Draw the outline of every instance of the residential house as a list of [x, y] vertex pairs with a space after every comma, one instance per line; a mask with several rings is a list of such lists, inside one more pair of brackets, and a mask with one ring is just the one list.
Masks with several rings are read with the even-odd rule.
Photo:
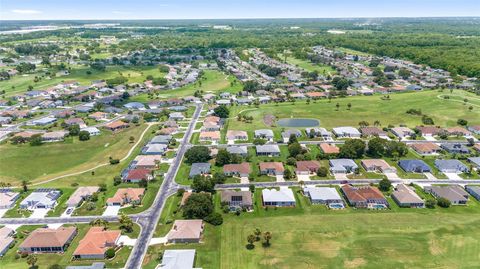
[[272, 175], [276, 176], [279, 175], [283, 175], [285, 169], [282, 162], [260, 162], [259, 164], [260, 174], [265, 175]]
[[233, 141], [234, 140], [248, 140], [248, 135], [246, 131], [230, 130], [228, 130], [226, 136], [227, 140]]
[[168, 149], [168, 146], [164, 144], [152, 144], [148, 143], [142, 148], [141, 153], [145, 155], [164, 155]]
[[289, 141], [289, 140], [292, 135], [296, 137], [297, 138], [301, 137], [301, 131], [296, 129], [288, 129], [281, 133], [282, 138], [285, 143]]
[[331, 173], [351, 173], [358, 169], [358, 165], [352, 160], [350, 159], [331, 159], [329, 161]]
[[469, 168], [464, 164], [460, 161], [455, 159], [451, 159], [447, 160], [437, 159], [434, 163], [436, 168], [441, 172], [444, 173], [465, 173], [469, 171]]
[[254, 135], [255, 138], [265, 139], [271, 141], [273, 140], [274, 136], [274, 134], [272, 130], [268, 129], [261, 129], [259, 130], [255, 130]]
[[388, 203], [386, 199], [378, 188], [370, 186], [363, 186], [355, 187], [351, 185], [342, 185], [341, 189], [348, 201], [350, 205], [359, 208], [377, 208], [373, 205], [380, 205], [388, 206]]
[[68, 266], [64, 269], [104, 269], [105, 267], [105, 263], [101, 262], [94, 262], [90, 265], [82, 265]]
[[202, 220], [175, 220], [175, 221], [171, 229], [167, 235], [167, 241], [170, 243], [199, 243], [204, 229], [204, 224]]
[[228, 176], [248, 177], [251, 172], [250, 163], [246, 162], [242, 162], [244, 163], [236, 164], [230, 164], [224, 165], [223, 170], [225, 175]]
[[54, 189], [37, 189], [29, 194], [24, 200], [20, 202], [20, 208], [33, 210], [34, 209], [43, 208], [47, 208], [52, 209], [57, 205], [57, 200], [61, 195], [61, 191]]
[[377, 127], [371, 126], [367, 126], [369, 127], [364, 127], [360, 128], [360, 131], [363, 136], [366, 137], [376, 136], [381, 137], [383, 138], [388, 137], [386, 132], [382, 130]]
[[348, 127], [339, 127], [333, 128], [333, 132], [337, 137], [342, 138], [360, 138], [361, 136], [361, 134], [356, 128], [347, 126]]
[[38, 126], [44, 126], [52, 124], [58, 120], [54, 117], [49, 117], [51, 116], [47, 117], [46, 117], [38, 119], [32, 121], [32, 124]]
[[142, 198], [143, 198], [145, 190], [144, 188], [119, 188], [116, 192], [113, 197], [109, 198], [108, 198], [106, 202], [107, 206], [122, 206], [126, 204], [140, 204]]
[[320, 163], [318, 161], [314, 160], [311, 160], [307, 161], [297, 161], [296, 164], [296, 169], [295, 171], [297, 175], [304, 175], [315, 174], [320, 167]]
[[220, 139], [221, 135], [219, 131], [201, 131], [199, 137], [199, 141], [206, 142], [204, 141], [216, 142], [220, 141]]
[[157, 135], [150, 140], [149, 144], [160, 144], [169, 145], [172, 140], [173, 137], [170, 135]]
[[343, 200], [335, 188], [331, 187], [304, 187], [303, 192], [310, 200], [312, 204], [322, 204], [326, 205], [333, 204], [339, 204], [343, 206], [344, 204]]
[[411, 159], [407, 159], [405, 160], [399, 160], [398, 164], [405, 172], [420, 173], [431, 172], [431, 168], [422, 160]]
[[414, 131], [409, 128], [405, 127], [395, 127], [391, 129], [391, 132], [396, 136], [402, 139], [406, 137], [409, 137], [414, 134]]
[[83, 186], [85, 187], [80, 187], [76, 189], [74, 193], [70, 196], [66, 203], [67, 207], [76, 207], [80, 205], [83, 201], [88, 199], [95, 193], [99, 191], [99, 187], [95, 186]]
[[392, 194], [392, 199], [401, 207], [421, 208], [425, 208], [425, 203], [415, 192], [413, 188], [407, 185], [403, 184], [398, 184]]
[[173, 249], [168, 249], [163, 252], [161, 263], [154, 269], [202, 269], [200, 268], [194, 268], [195, 253], [195, 249], [183, 249], [179, 250]]
[[431, 193], [434, 197], [439, 198], [444, 198], [450, 201], [452, 205], [466, 205], [468, 200], [469, 195], [461, 186], [457, 185], [448, 185], [446, 186], [425, 186], [424, 189], [426, 192]]
[[385, 160], [381, 159], [366, 159], [361, 161], [361, 165], [363, 166], [366, 171], [370, 172], [391, 173], [395, 173], [397, 172], [396, 168], [389, 165]]
[[43, 142], [56, 142], [63, 141], [64, 139], [68, 134], [68, 132], [64, 131], [55, 131], [51, 132], [47, 132], [43, 134], [42, 135], [41, 137]]
[[441, 148], [450, 153], [455, 154], [469, 154], [470, 152], [470, 150], [465, 145], [457, 143], [443, 143], [445, 144], [441, 144]]
[[473, 126], [468, 126], [467, 129], [472, 132], [478, 135], [480, 134], [480, 125], [475, 125]]
[[107, 230], [102, 227], [91, 227], [86, 234], [83, 239], [81, 239], [77, 247], [73, 253], [74, 259], [104, 259], [106, 251], [110, 248], [116, 248], [120, 244], [119, 241], [121, 234], [121, 230]]
[[174, 112], [169, 114], [169, 120], [180, 121], [180, 120], [184, 120], [185, 118], [185, 116], [180, 112]]
[[81, 128], [85, 128], [87, 126], [83, 119], [81, 118], [67, 118], [69, 119], [65, 119], [64, 122], [67, 126], [77, 125]]
[[474, 144], [473, 148], [476, 152], [480, 153], [480, 143], [475, 143], [477, 144]]
[[468, 185], [466, 185], [465, 188], [466, 191], [476, 199], [480, 201], [480, 186]]
[[321, 151], [325, 154], [337, 154], [341, 151], [340, 150], [335, 144], [325, 143], [320, 143], [319, 146]]
[[130, 167], [133, 168], [140, 168], [149, 169], [151, 170], [156, 168], [158, 162], [159, 164], [162, 158], [162, 155], [137, 155], [135, 159], [131, 162]]
[[470, 163], [475, 167], [478, 169], [476, 170], [480, 169], [480, 157], [471, 157], [467, 159], [469, 163]]
[[19, 192], [15, 192], [10, 189], [0, 189], [0, 209], [9, 209], [14, 207], [16, 202], [20, 196], [20, 194]]
[[72, 226], [68, 227], [61, 227], [57, 229], [43, 228], [38, 228], [29, 234], [27, 238], [23, 241], [19, 247], [19, 251], [23, 253], [61, 253], [65, 251], [75, 237], [77, 233], [77, 228]]
[[316, 128], [306, 128], [306, 130], [305, 131], [307, 136], [312, 138], [316, 137], [320, 137], [324, 139], [324, 140], [328, 140], [331, 139], [332, 135], [332, 133], [328, 131], [324, 128], [320, 128], [314, 127]]
[[89, 115], [88, 114], [88, 118], [93, 119], [97, 121], [106, 120], [108, 119], [108, 113], [98, 111], [93, 113]]
[[81, 131], [85, 131], [89, 133], [90, 136], [95, 136], [100, 135], [101, 132], [100, 131], [97, 127], [87, 127], [82, 129], [81, 130]]
[[0, 228], [0, 257], [3, 257], [5, 254], [15, 242], [14, 237], [13, 239], [14, 230], [8, 227], [4, 227]]
[[125, 122], [118, 120], [106, 124], [105, 127], [106, 128], [112, 131], [115, 131], [127, 128], [129, 127], [129, 124]]
[[248, 150], [247, 146], [229, 146], [225, 149], [231, 154], [237, 154], [243, 157], [246, 157], [248, 154]]
[[232, 212], [240, 209], [244, 209], [251, 210], [253, 207], [252, 193], [249, 191], [240, 191], [228, 190], [225, 190], [221, 191], [221, 200], [222, 204], [227, 204]]
[[277, 145], [257, 145], [256, 148], [256, 152], [257, 156], [271, 156], [276, 157], [280, 156], [281, 152], [279, 146]]
[[128, 171], [123, 179], [124, 182], [135, 183], [137, 183], [143, 180], [151, 181], [154, 177], [152, 174], [152, 170], [144, 168], [133, 168], [135, 169], [128, 170]]
[[189, 174], [189, 178], [192, 178], [198, 175], [205, 175], [210, 173], [211, 166], [210, 163], [193, 163], [191, 166]]
[[435, 126], [417, 126], [416, 129], [419, 130], [423, 137], [424, 136], [434, 136], [439, 135], [439, 134], [444, 131], [440, 128]]
[[130, 102], [126, 104], [125, 103], [124, 107], [130, 110], [145, 110], [145, 105], [139, 102]]
[[264, 189], [262, 190], [262, 194], [263, 206], [267, 207], [271, 206], [278, 207], [294, 207], [296, 204], [295, 198], [294, 194], [291, 189], [287, 188], [280, 188], [279, 190], [273, 189]]
[[433, 155], [437, 154], [441, 151], [441, 147], [434, 143], [430, 142], [424, 142], [420, 143], [416, 143], [410, 144], [410, 147], [419, 154], [422, 155]]
[[469, 131], [463, 127], [457, 126], [453, 127], [447, 128], [445, 130], [449, 136], [468, 136], [472, 135], [472, 132]]

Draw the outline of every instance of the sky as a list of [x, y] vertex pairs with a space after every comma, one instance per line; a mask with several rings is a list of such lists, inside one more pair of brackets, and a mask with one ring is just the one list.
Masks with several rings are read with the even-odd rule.
[[430, 17], [463, 16], [480, 16], [480, 0], [0, 0], [0, 20], [67, 20], [94, 19], [98, 20], [119, 19], [217, 19], [240, 18], [337, 18], [360, 17]]

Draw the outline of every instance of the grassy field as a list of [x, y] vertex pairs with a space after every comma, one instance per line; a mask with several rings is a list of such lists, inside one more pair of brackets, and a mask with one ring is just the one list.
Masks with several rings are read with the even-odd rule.
[[[48, 268], [52, 265], [57, 264], [63, 267], [70, 265], [91, 265], [93, 261], [91, 260], [77, 261], [72, 261], [72, 254], [90, 227], [88, 224], [77, 224], [78, 233], [64, 254], [38, 254], [37, 268]], [[28, 235], [32, 231], [41, 226], [22, 226], [16, 231], [19, 235], [12, 249], [9, 250], [4, 257], [0, 258], [0, 268], [30, 268], [27, 264], [25, 258], [15, 258], [18, 247]], [[125, 264], [131, 251], [131, 247], [122, 247], [113, 259], [102, 261], [105, 262], [108, 268], [122, 268]], [[133, 233], [123, 234], [133, 238], [139, 237], [138, 236], [140, 228], [135, 224]], [[109, 229], [119, 229], [119, 223], [110, 223]]]
[[[308, 104], [304, 101], [262, 105], [258, 108], [245, 106], [236, 106], [231, 108], [230, 129], [251, 131], [267, 127], [263, 122], [263, 117], [270, 114], [278, 118], [314, 118], [319, 120], [321, 127], [330, 128], [341, 126], [358, 126], [359, 121], [367, 121], [372, 125], [375, 120], [380, 121], [382, 127], [390, 125], [398, 126], [402, 124], [412, 127], [422, 124], [421, 116], [406, 114], [407, 109], [421, 109], [422, 113], [433, 118], [435, 124], [444, 127], [455, 126], [460, 118], [468, 120], [470, 124], [480, 124], [480, 110], [475, 107], [472, 111], [468, 110], [469, 105], [465, 105], [461, 102], [457, 102], [459, 98], [467, 98], [472, 105], [480, 105], [480, 98], [470, 93], [462, 91], [456, 91], [451, 94], [446, 91], [440, 92], [436, 90], [427, 91], [396, 94], [390, 95], [390, 101], [381, 100], [380, 95], [339, 98], [331, 100], [321, 100]], [[239, 114], [253, 116], [253, 123], [238, 122], [235, 115]], [[442, 95], [458, 96], [450, 99], [442, 99]], [[352, 105], [351, 110], [346, 109], [348, 102]], [[337, 112], [336, 106], [337, 102], [340, 106]], [[273, 130], [280, 130], [280, 127], [274, 127]]]
[[[334, 69], [328, 65], [318, 64], [313, 63], [307, 60], [304, 60], [293, 57], [286, 57], [286, 62], [292, 65], [297, 66], [309, 72], [317, 71], [321, 75], [332, 75], [336, 73]], [[283, 54], [278, 55], [281, 59], [285, 59]]]
[[[348, 208], [342, 211], [327, 210], [324, 206], [311, 205], [308, 200], [296, 191], [297, 208], [283, 208], [266, 210], [258, 206], [261, 202], [260, 193], [257, 189], [255, 200], [255, 211], [251, 213], [243, 213], [239, 216], [224, 213], [224, 224], [216, 227], [207, 224], [203, 244], [193, 244], [150, 247], [144, 264], [146, 268], [153, 268], [159, 263], [156, 259], [162, 250], [169, 249], [193, 248], [197, 250], [196, 266], [207, 269], [214, 268], [357, 268], [475, 268], [480, 261], [478, 253], [480, 246], [475, 238], [480, 235], [477, 227], [480, 223], [480, 203], [472, 198], [466, 206], [459, 206], [446, 209], [439, 208], [431, 209], [404, 209], [392, 204], [392, 209], [385, 211], [371, 211]], [[246, 238], [256, 228], [273, 233], [270, 247], [263, 247], [261, 242], [256, 242], [253, 250], [246, 249]], [[177, 203], [179, 199], [170, 199], [171, 203]], [[422, 193], [424, 197], [429, 195]]]
[[57, 175], [66, 174], [90, 168], [102, 163], [108, 162], [109, 155], [115, 158], [121, 158], [125, 156], [128, 151], [133, 145], [129, 142], [129, 137], [132, 136], [138, 139], [146, 126], [132, 127], [122, 132], [114, 133], [104, 130], [102, 135], [97, 137], [93, 137], [88, 141], [83, 142], [75, 138], [70, 138], [65, 142], [44, 144], [44, 145], [33, 147], [28, 144], [20, 145], [4, 144], [0, 146], [0, 181], [14, 184], [26, 179], [31, 182], [36, 182], [46, 178], [51, 178]]

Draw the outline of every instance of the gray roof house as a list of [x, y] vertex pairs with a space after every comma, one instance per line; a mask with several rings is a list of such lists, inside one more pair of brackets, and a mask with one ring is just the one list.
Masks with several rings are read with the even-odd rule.
[[324, 128], [320, 127], [316, 127], [314, 128], [307, 128], [305, 129], [306, 135], [310, 137], [312, 135], [314, 136], [312, 137], [317, 137], [330, 138], [332, 135], [332, 133], [328, 131]]
[[299, 137], [301, 136], [301, 131], [297, 129], [288, 129], [281, 133], [282, 139], [283, 137], [284, 142], [287, 142], [289, 139], [291, 135], [293, 135], [298, 138]]
[[195, 269], [194, 267], [195, 253], [195, 249], [184, 249], [178, 250], [174, 249], [164, 250], [162, 261], [163, 262], [156, 267], [159, 269]]
[[251, 209], [253, 206], [252, 193], [249, 191], [239, 191], [229, 190], [225, 190], [221, 192], [221, 202], [224, 203], [228, 204], [229, 207], [231, 211], [235, 211], [239, 209], [244, 209], [242, 208]]
[[168, 147], [164, 144], [149, 144], [142, 148], [142, 154], [149, 155], [163, 155], [166, 151]]
[[480, 168], [480, 157], [471, 157], [467, 159], [469, 163], [470, 162], [471, 163], [478, 168]]
[[195, 177], [193, 176], [200, 175], [209, 174], [210, 172], [210, 163], [193, 163], [190, 170], [189, 175], [190, 178]]
[[446, 199], [450, 201], [452, 205], [466, 205], [468, 200], [469, 195], [468, 194], [463, 188], [458, 185], [450, 185], [446, 186], [428, 186], [424, 187], [424, 190], [429, 193], [438, 198], [441, 197]]
[[404, 184], [398, 184], [392, 194], [392, 199], [401, 207], [421, 208], [425, 208], [425, 203], [415, 192], [412, 188]]
[[185, 119], [185, 116], [180, 112], [174, 112], [169, 114], [169, 120], [174, 120], [176, 121]]
[[163, 144], [168, 145], [172, 139], [172, 136], [170, 135], [157, 135], [151, 139], [149, 143], [152, 144]]
[[11, 236], [14, 234], [14, 230], [13, 230], [10, 228], [6, 227], [2, 227], [1, 229], [0, 227], [0, 257], [4, 256], [4, 255], [10, 248], [13, 245], [15, 241], [13, 237]]
[[431, 170], [429, 166], [422, 160], [417, 160], [413, 159], [411, 160], [400, 160], [398, 163], [398, 164], [403, 170], [407, 172], [422, 173], [427, 172], [431, 172]]
[[361, 137], [361, 133], [356, 128], [347, 126], [345, 127], [339, 127], [333, 128], [333, 132], [337, 137], [342, 138], [359, 138]]
[[229, 146], [226, 148], [227, 152], [228, 152], [232, 154], [237, 154], [243, 157], [246, 157], [248, 154], [248, 150], [247, 146]]
[[271, 140], [274, 138], [274, 134], [272, 130], [268, 129], [261, 129], [259, 130], [255, 130], [254, 135], [255, 138], [259, 138]]
[[15, 206], [15, 203], [20, 196], [20, 194], [19, 192], [15, 192], [9, 189], [0, 189], [0, 209], [9, 209]]
[[469, 150], [465, 145], [461, 144], [449, 143], [445, 143], [441, 145], [441, 148], [445, 150], [450, 153], [465, 154], [471, 153], [470, 152]]
[[38, 119], [32, 121], [32, 123], [33, 125], [42, 126], [48, 125], [53, 123], [58, 120], [54, 117], [46, 117]]
[[291, 207], [295, 206], [295, 199], [294, 194], [291, 189], [287, 188], [280, 188], [279, 190], [273, 189], [263, 189], [262, 191], [263, 205], [266, 206], [275, 206], [280, 207], [282, 206]]
[[328, 205], [332, 203], [344, 205], [344, 203], [341, 197], [335, 188], [329, 187], [305, 187], [303, 190], [305, 196], [309, 197], [313, 205], [314, 204], [324, 204]]
[[51, 209], [55, 207], [57, 203], [56, 200], [60, 197], [61, 193], [59, 190], [53, 189], [37, 189], [27, 196], [24, 200], [20, 202], [20, 208], [26, 209], [49, 208]]
[[334, 173], [350, 173], [359, 168], [358, 167], [358, 166], [353, 160], [349, 159], [333, 159], [329, 160], [330, 170]]
[[132, 102], [125, 104], [124, 107], [130, 110], [143, 110], [145, 109], [145, 105], [139, 102]]
[[434, 161], [436, 168], [443, 173], [461, 173], [468, 172], [469, 168], [464, 164], [458, 160], [454, 159], [446, 160], [438, 159]]
[[475, 198], [480, 201], [480, 186], [476, 186], [468, 185], [466, 186], [465, 187], [466, 191]]
[[280, 156], [280, 149], [278, 145], [258, 145], [257, 144], [256, 149], [257, 156]]

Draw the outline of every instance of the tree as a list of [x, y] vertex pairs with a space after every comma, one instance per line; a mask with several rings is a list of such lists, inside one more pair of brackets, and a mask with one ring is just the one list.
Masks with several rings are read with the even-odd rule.
[[292, 144], [293, 143], [298, 143], [298, 140], [296, 135], [295, 134], [291, 134], [289, 137], [288, 145]]
[[360, 159], [363, 155], [365, 151], [365, 142], [360, 139], [348, 139], [350, 140], [346, 140], [344, 144], [341, 148], [339, 153], [339, 157], [343, 158], [356, 159]]
[[211, 159], [210, 152], [211, 151], [207, 148], [209, 147], [201, 146], [194, 146], [186, 151], [185, 154], [185, 162], [190, 164], [195, 163], [207, 162]]
[[120, 228], [126, 232], [127, 233], [129, 233], [133, 231], [133, 226], [134, 224], [131, 218], [128, 216], [122, 213], [119, 218]]
[[229, 116], [229, 109], [224, 105], [220, 105], [214, 109], [214, 115], [220, 118], [228, 118]]
[[109, 224], [109, 222], [103, 219], [96, 219], [92, 221], [88, 224], [91, 226], [96, 226], [103, 227], [105, 231], [108, 228]]
[[302, 153], [302, 149], [301, 145], [297, 142], [291, 143], [293, 144], [288, 145], [288, 150], [291, 157], [295, 157], [300, 154]]
[[249, 249], [253, 249], [254, 247], [254, 243], [256, 240], [256, 239], [255, 235], [251, 234], [247, 236], [247, 240]]
[[32, 136], [31, 135], [30, 141], [30, 145], [33, 146], [38, 146], [42, 145], [43, 142], [42, 141], [41, 134], [36, 134]]
[[404, 68], [400, 68], [398, 72], [399, 76], [403, 78], [404, 79], [406, 79], [410, 77], [411, 73], [408, 69]]
[[215, 164], [218, 166], [223, 166], [226, 164], [231, 164], [232, 154], [230, 153], [225, 149], [219, 149], [217, 155], [215, 159]]
[[336, 103], [336, 109], [338, 112], [340, 105], [339, 103]]
[[458, 125], [465, 126], [468, 124], [468, 121], [464, 119], [458, 119], [457, 122]]
[[443, 208], [447, 208], [450, 207], [451, 203], [448, 199], [441, 197], [437, 199], [437, 205]]
[[38, 260], [37, 256], [34, 254], [29, 254], [26, 259], [27, 264], [30, 265], [31, 268], [34, 267]]
[[114, 258], [116, 253], [114, 248], [109, 248], [105, 253], [105, 257], [108, 259], [110, 259]]
[[430, 198], [426, 200], [425, 205], [428, 208], [434, 208], [436, 203], [436, 201], [434, 199]]
[[189, 197], [185, 203], [183, 207], [183, 216], [187, 219], [203, 219], [213, 213], [214, 209], [213, 203], [210, 194], [206, 193], [192, 193]]
[[350, 103], [347, 104], [347, 109], [350, 110], [351, 110], [352, 104]]
[[198, 192], [206, 192], [213, 193], [215, 184], [213, 180], [213, 179], [210, 178], [205, 176], [200, 175], [196, 175], [193, 179], [192, 185], [191, 186], [193, 191]]
[[48, 269], [63, 269], [63, 267], [58, 264], [54, 264], [50, 266], [49, 265]]
[[260, 239], [261, 234], [262, 234], [260, 229], [258, 228], [257, 227], [254, 231], [254, 233], [256, 241], [259, 241]]
[[223, 222], [223, 218], [221, 214], [216, 212], [214, 212], [204, 218], [204, 220], [208, 223], [213, 224], [211, 225], [217, 226], [221, 225]]
[[131, 136], [129, 138], [130, 143], [133, 143], [135, 141], [135, 137]]
[[380, 157], [384, 155], [385, 153], [385, 146], [387, 141], [386, 140], [381, 138], [375, 137], [368, 142], [368, 147], [367, 154], [373, 157]]
[[90, 139], [90, 133], [87, 131], [80, 131], [79, 134], [79, 140], [82, 141], [86, 141]]
[[390, 189], [392, 185], [390, 181], [386, 178], [382, 179], [379, 183], [379, 188], [381, 191], [388, 192]]
[[251, 184], [250, 183], [249, 188], [250, 192], [254, 193], [255, 191], [255, 185]]
[[290, 169], [285, 169], [284, 174], [284, 179], [288, 179], [287, 180], [293, 177], [293, 175]]
[[28, 190], [28, 186], [29, 182], [26, 180], [22, 180], [22, 186], [23, 192], [27, 192]]
[[79, 135], [80, 131], [80, 126], [77, 124], [73, 124], [68, 127], [69, 135], [71, 136], [75, 136]]
[[326, 167], [322, 166], [318, 168], [317, 172], [317, 176], [322, 177], [326, 177], [328, 174], [328, 169]]
[[272, 235], [269, 231], [265, 231], [263, 237], [265, 242], [264, 243], [265, 246], [270, 246], [270, 240], [272, 239]]

